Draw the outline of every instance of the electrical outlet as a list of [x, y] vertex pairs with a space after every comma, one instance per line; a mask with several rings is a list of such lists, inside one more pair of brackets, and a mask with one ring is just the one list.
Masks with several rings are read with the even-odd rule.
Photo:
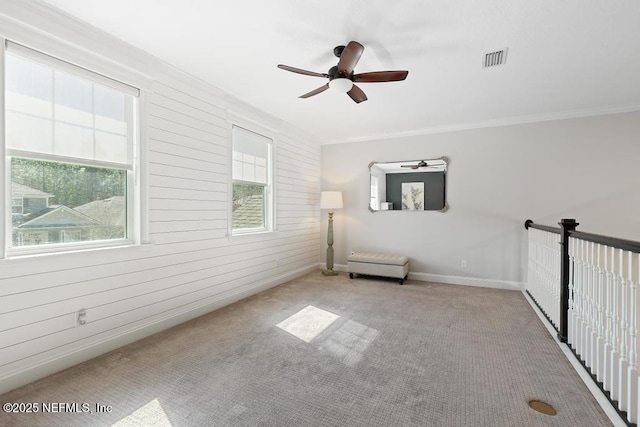
[[464, 258], [461, 262], [461, 267], [463, 268], [467, 268], [468, 266], [467, 260], [465, 259]]
[[76, 326], [82, 326], [86, 324], [87, 322], [87, 320], [86, 309], [82, 309], [80, 310], [79, 310], [76, 316]]

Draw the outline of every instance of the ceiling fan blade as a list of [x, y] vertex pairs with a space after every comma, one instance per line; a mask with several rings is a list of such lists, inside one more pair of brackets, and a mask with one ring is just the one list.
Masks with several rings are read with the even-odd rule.
[[402, 165], [399, 167], [415, 169], [424, 168], [435, 168], [439, 167], [435, 165], [421, 164], [418, 164], [414, 165]]
[[321, 77], [328, 78], [329, 76], [328, 74], [324, 73], [319, 73], [305, 70], [285, 65], [281, 64], [280, 63], [277, 67], [284, 70], [300, 74], [311, 76]]
[[364, 48], [360, 43], [351, 40], [341, 53], [339, 62], [338, 63], [338, 72], [343, 75], [347, 76], [352, 73], [361, 56], [363, 52]]
[[365, 94], [359, 87], [354, 84], [351, 89], [347, 93], [356, 103], [360, 103], [367, 100], [368, 99]]
[[300, 96], [298, 97], [301, 98], [307, 98], [318, 94], [330, 88], [328, 83], [318, 88]]
[[365, 73], [357, 74], [353, 76], [355, 82], [385, 82], [400, 81], [405, 80], [408, 74], [408, 71], [400, 70], [395, 71], [387, 71], [369, 72]]

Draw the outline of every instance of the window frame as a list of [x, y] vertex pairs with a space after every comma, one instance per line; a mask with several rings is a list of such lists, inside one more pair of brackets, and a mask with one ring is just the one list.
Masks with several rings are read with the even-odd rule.
[[[275, 161], [276, 141], [275, 132], [242, 117], [230, 113], [231, 119], [228, 123], [229, 147], [229, 184], [228, 189], [229, 193], [228, 212], [228, 237], [248, 236], [266, 234], [272, 233], [276, 231], [275, 226], [276, 208], [275, 203], [275, 173], [274, 175]], [[264, 209], [264, 227], [242, 228], [233, 228], [233, 183], [250, 184], [254, 184], [251, 182], [233, 179], [233, 149], [234, 145], [233, 132], [234, 127], [240, 128], [244, 131], [252, 133], [268, 140], [267, 144], [268, 148], [267, 159], [267, 183], [264, 190], [265, 200], [263, 205]]]
[[[142, 89], [108, 76], [104, 73], [86, 68], [81, 64], [72, 63], [62, 58], [22, 45], [18, 42], [0, 37], [0, 108], [2, 112], [0, 119], [1, 130], [0, 144], [4, 157], [4, 162], [0, 162], [0, 176], [5, 182], [0, 187], [0, 196], [5, 200], [0, 206], [0, 213], [5, 219], [4, 226], [0, 228], [0, 239], [3, 243], [1, 249], [0, 258], [8, 258], [33, 255], [50, 254], [139, 245], [146, 234], [146, 228], [141, 221], [146, 218], [142, 205], [141, 188], [143, 162], [141, 162], [142, 121], [142, 106], [146, 104], [146, 96]], [[123, 163], [61, 155], [9, 148], [6, 139], [6, 105], [5, 98], [6, 90], [5, 79], [7, 63], [6, 59], [7, 51], [50, 68], [85, 79], [92, 83], [107, 87], [132, 96], [130, 141], [127, 145], [127, 164]], [[13, 210], [11, 161], [13, 157], [36, 160], [122, 170], [126, 172], [125, 202], [126, 206], [126, 237], [122, 238], [76, 242], [53, 243], [41, 245], [13, 246], [13, 233], [12, 214]], [[71, 56], [78, 55], [71, 48]]]

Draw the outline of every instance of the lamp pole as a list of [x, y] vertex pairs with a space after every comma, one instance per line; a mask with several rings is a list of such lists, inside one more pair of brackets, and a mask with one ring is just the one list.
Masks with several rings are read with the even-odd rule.
[[333, 276], [339, 274], [333, 270], [334, 266], [334, 252], [333, 245], [334, 241], [333, 230], [333, 217], [336, 209], [341, 209], [343, 206], [342, 192], [338, 191], [322, 191], [320, 203], [322, 209], [328, 209], [328, 219], [327, 242], [328, 246], [326, 254], [326, 269], [321, 271], [324, 276]]
[[333, 245], [334, 241], [333, 232], [333, 220], [334, 210], [330, 209], [328, 212], [328, 226], [327, 243], [328, 245], [326, 255], [326, 270], [322, 271], [323, 275], [327, 276], [338, 275], [333, 269], [334, 265], [334, 252]]

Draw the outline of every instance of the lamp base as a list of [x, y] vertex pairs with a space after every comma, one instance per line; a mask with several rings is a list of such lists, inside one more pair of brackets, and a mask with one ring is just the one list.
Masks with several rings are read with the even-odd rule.
[[333, 270], [322, 270], [322, 274], [325, 276], [334, 276], [338, 275], [338, 272], [336, 272]]

